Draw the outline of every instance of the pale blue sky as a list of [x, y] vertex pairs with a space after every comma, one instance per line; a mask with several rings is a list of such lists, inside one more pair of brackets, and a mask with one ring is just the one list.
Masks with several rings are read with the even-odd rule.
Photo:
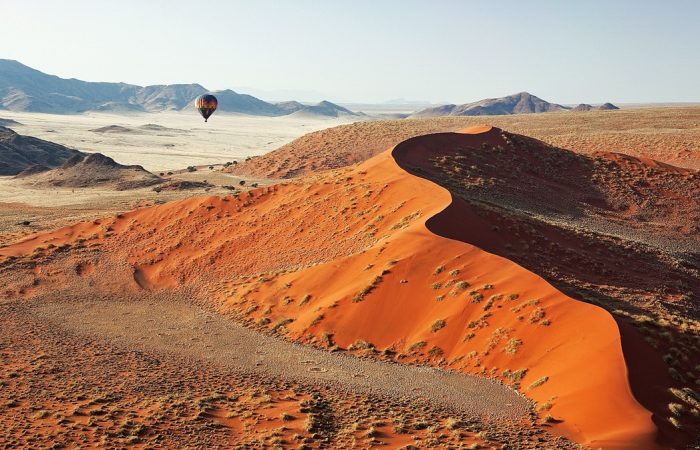
[[700, 0], [621, 0], [401, 1], [361, 0], [275, 1], [35, 0], [0, 0], [0, 58], [14, 59], [48, 73], [92, 81], [120, 81], [138, 84], [199, 83], [210, 89], [235, 88], [245, 92], [247, 86], [271, 101], [291, 97], [309, 101], [324, 98], [343, 102], [379, 102], [396, 98], [459, 103], [525, 91], [559, 103], [700, 101]]

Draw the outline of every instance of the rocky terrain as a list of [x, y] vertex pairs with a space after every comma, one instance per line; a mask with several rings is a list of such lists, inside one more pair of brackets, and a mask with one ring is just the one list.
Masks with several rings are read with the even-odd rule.
[[69, 159], [83, 154], [79, 151], [51, 142], [28, 136], [23, 136], [8, 128], [0, 126], [0, 175], [16, 175], [32, 166], [39, 165], [49, 168], [53, 168], [62, 164]]
[[65, 187], [80, 188], [109, 187], [118, 190], [136, 189], [163, 183], [163, 179], [137, 165], [127, 166], [119, 164], [112, 159], [99, 153], [93, 153], [86, 156], [76, 155], [67, 160], [60, 166], [54, 169], [41, 165], [34, 165], [27, 168], [16, 176], [24, 184], [39, 189], [50, 187]]

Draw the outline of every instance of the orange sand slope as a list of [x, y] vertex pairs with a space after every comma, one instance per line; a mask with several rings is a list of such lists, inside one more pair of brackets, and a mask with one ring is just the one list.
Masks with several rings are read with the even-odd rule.
[[[377, 348], [403, 362], [421, 362], [501, 379], [535, 401], [554, 430], [578, 442], [606, 448], [656, 448], [659, 437], [650, 412], [642, 408], [631, 393], [617, 324], [605, 310], [567, 297], [538, 276], [509, 261], [461, 241], [443, 237], [430, 230], [470, 227], [456, 217], [440, 214], [453, 202], [449, 191], [425, 179], [408, 174], [404, 168], [421, 160], [421, 153], [430, 151], [431, 136], [416, 137], [355, 167], [234, 196], [197, 198], [134, 211], [93, 223], [81, 223], [0, 249], [0, 255], [58, 260], [66, 249], [76, 276], [93, 278], [95, 286], [112, 289], [128, 288], [110, 281], [128, 279], [132, 289], [192, 288], [198, 298], [255, 327], [274, 331], [305, 343], [355, 349]], [[45, 285], [70, 284], [72, 275], [40, 266], [7, 288], [14, 293], [29, 293]], [[497, 138], [499, 130], [485, 127], [457, 136], [464, 146], [476, 146]], [[100, 266], [109, 267], [109, 281]]]

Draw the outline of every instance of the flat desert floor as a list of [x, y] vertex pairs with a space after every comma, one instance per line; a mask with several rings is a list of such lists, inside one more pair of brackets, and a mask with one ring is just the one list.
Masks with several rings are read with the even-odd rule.
[[215, 113], [207, 123], [194, 111], [133, 114], [88, 113], [73, 115], [61, 115], [3, 111], [0, 117], [17, 121], [23, 125], [12, 127], [16, 132], [54, 142], [86, 152], [99, 152], [111, 157], [121, 164], [142, 166], [149, 171], [159, 171], [181, 169], [191, 165], [209, 165], [266, 153], [306, 133], [355, 121], [359, 118], [320, 118], [258, 117], [219, 113]]

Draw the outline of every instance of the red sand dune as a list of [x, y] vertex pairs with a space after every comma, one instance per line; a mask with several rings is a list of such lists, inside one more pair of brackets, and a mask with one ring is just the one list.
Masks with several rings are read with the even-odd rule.
[[[285, 333], [288, 338], [315, 345], [362, 348], [373, 347], [406, 362], [422, 362], [496, 378], [519, 386], [523, 394], [539, 403], [542, 416], [551, 415], [554, 430], [578, 442], [603, 448], [658, 448], [684, 437], [663, 435], [632, 393], [617, 323], [605, 309], [575, 300], [554, 288], [541, 277], [504, 258], [485, 251], [459, 238], [472, 226], [461, 202], [456, 202], [448, 190], [428, 180], [407, 173], [406, 168], [424, 168], [436, 137], [426, 136], [411, 139], [351, 169], [345, 169], [253, 191], [234, 197], [196, 198], [138, 210], [94, 223], [84, 223], [40, 235], [0, 250], [0, 255], [24, 258], [29, 254], [54, 256], [65, 244], [81, 249], [66, 257], [78, 276], [91, 277], [101, 289], [171, 289], [188, 287], [199, 300], [257, 327]], [[28, 277], [21, 278], [7, 290], [28, 293], [54, 283], [68, 284], [73, 275], [37, 266]], [[501, 139], [500, 130], [484, 127], [449, 136], [452, 144], [475, 147]]]

